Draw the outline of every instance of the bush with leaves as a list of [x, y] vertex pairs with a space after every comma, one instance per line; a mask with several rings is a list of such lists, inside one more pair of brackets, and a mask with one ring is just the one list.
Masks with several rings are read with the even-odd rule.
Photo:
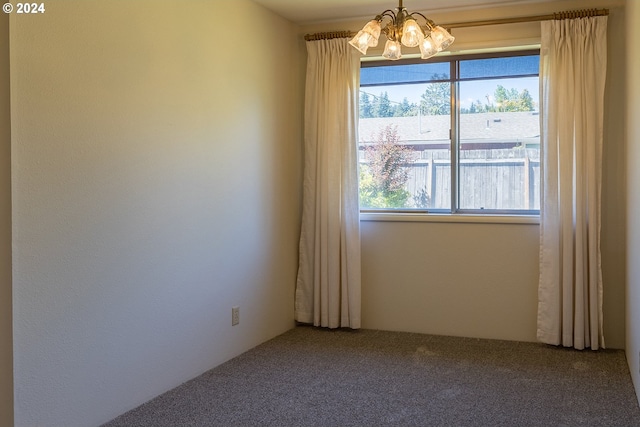
[[377, 208], [389, 207], [394, 208], [407, 207], [410, 194], [404, 187], [409, 177], [408, 164], [415, 161], [415, 155], [412, 149], [399, 142], [397, 126], [388, 125], [376, 135], [373, 143], [364, 149], [366, 164], [361, 165], [360, 172], [360, 202], [362, 207]]

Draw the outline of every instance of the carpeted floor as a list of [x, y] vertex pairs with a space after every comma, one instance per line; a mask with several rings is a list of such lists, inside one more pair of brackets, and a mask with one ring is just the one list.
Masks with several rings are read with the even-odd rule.
[[623, 351], [577, 351], [530, 343], [484, 340], [365, 330], [321, 330], [309, 327], [298, 327], [109, 422], [103, 427], [224, 426], [596, 426], [640, 426], [640, 412]]

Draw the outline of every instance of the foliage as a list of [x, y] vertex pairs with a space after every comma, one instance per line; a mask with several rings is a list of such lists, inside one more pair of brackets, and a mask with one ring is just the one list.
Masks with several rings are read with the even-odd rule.
[[[438, 82], [436, 83], [429, 83], [425, 91], [421, 96], [420, 107], [422, 115], [446, 115], [450, 114], [451, 108], [451, 101], [450, 82]], [[432, 80], [438, 80], [447, 79], [446, 75], [433, 74]]]
[[495, 103], [489, 102], [489, 98], [487, 95], [487, 102], [483, 103], [479, 100], [474, 101], [468, 109], [462, 108], [461, 111], [462, 114], [468, 114], [490, 112], [517, 112], [534, 111], [535, 108], [532, 96], [527, 89], [523, 89], [521, 93], [515, 88], [507, 89], [499, 84], [494, 92]]
[[405, 97], [402, 102], [395, 107], [394, 112], [394, 117], [403, 117], [416, 116], [418, 112], [418, 108], [417, 104], [413, 103], [409, 103], [408, 99]]
[[517, 89], [513, 88], [508, 90], [501, 85], [498, 85], [495, 91], [495, 98], [498, 111], [510, 112], [525, 111], [533, 111], [533, 100], [527, 89], [524, 89], [522, 93], [519, 93]]
[[[409, 102], [406, 97], [400, 102], [390, 100], [389, 95], [386, 91], [376, 95], [361, 91], [360, 98], [360, 118], [399, 117], [417, 116], [419, 111], [421, 115], [449, 115], [451, 108], [451, 99], [450, 83], [446, 81], [428, 83], [419, 104]], [[499, 84], [494, 91], [494, 103], [487, 94], [486, 101], [474, 100], [468, 108], [461, 108], [460, 113], [467, 114], [493, 112], [512, 112], [535, 111], [535, 106], [532, 97], [528, 90], [524, 89], [520, 92], [515, 88], [507, 89]], [[449, 79], [446, 75], [433, 74], [430, 79], [434, 81]]]
[[423, 187], [413, 196], [413, 200], [416, 208], [420, 208], [425, 209], [430, 207], [431, 203], [431, 199], [429, 194], [427, 191], [426, 187]]
[[360, 172], [360, 185], [359, 189], [360, 195], [360, 205], [364, 208], [399, 208], [406, 207], [410, 195], [408, 191], [402, 189], [389, 193], [384, 193], [375, 185], [374, 178], [367, 165], [361, 165]]
[[365, 92], [361, 91], [360, 98], [360, 109], [359, 118], [368, 118], [373, 117], [373, 106], [371, 102], [369, 94]]
[[361, 91], [360, 98], [360, 109], [359, 118], [366, 118], [389, 117], [404, 117], [417, 115], [418, 109], [417, 104], [409, 102], [406, 96], [401, 103], [390, 100], [387, 92], [383, 92], [378, 96], [373, 95], [363, 91]]
[[406, 207], [410, 194], [404, 187], [408, 179], [408, 169], [406, 165], [416, 160], [413, 151], [405, 145], [399, 143], [399, 138], [396, 126], [389, 125], [382, 129], [376, 136], [373, 143], [364, 149], [367, 165], [361, 165], [360, 174], [360, 202], [363, 207]]

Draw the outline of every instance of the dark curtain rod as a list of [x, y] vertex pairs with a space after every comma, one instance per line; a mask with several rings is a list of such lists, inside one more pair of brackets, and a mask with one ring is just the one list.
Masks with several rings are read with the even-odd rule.
[[[441, 24], [441, 26], [448, 29], [485, 26], [529, 22], [537, 22], [549, 20], [557, 20], [574, 19], [599, 16], [606, 16], [610, 13], [608, 9], [584, 9], [586, 10], [566, 11], [544, 15], [521, 17], [507, 18], [479, 21], [473, 21], [445, 24]], [[353, 37], [355, 33], [348, 31], [333, 31], [305, 35], [304, 39], [308, 41], [338, 38], [346, 38]]]

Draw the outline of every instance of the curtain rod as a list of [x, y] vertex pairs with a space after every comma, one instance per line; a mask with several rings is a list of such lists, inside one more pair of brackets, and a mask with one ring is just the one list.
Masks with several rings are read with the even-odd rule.
[[586, 10], [566, 11], [544, 15], [508, 18], [479, 21], [460, 22], [458, 23], [442, 24], [442, 27], [449, 29], [482, 26], [508, 24], [513, 23], [536, 22], [551, 20], [557, 20], [574, 19], [599, 16], [606, 16], [610, 13], [608, 9], [584, 9]]
[[345, 31], [336, 31], [308, 34], [305, 35], [304, 38], [307, 41], [311, 41], [328, 39], [341, 38], [351, 38], [356, 34], [352, 32], [347, 30]]
[[[585, 10], [566, 11], [543, 15], [508, 18], [495, 19], [480, 21], [472, 21], [444, 24], [440, 25], [447, 29], [497, 25], [505, 24], [531, 22], [537, 22], [549, 20], [557, 20], [574, 19], [599, 16], [606, 16], [610, 13], [608, 9], [583, 9]], [[356, 33], [349, 31], [333, 31], [331, 32], [326, 32], [310, 34], [306, 34], [303, 38], [307, 41], [340, 38], [346, 38], [353, 37]]]

